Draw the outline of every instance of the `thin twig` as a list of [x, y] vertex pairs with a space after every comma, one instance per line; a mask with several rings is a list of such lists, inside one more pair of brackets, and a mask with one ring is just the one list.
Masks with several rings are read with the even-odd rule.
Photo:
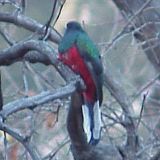
[[139, 89], [141, 90], [139, 90], [131, 97], [135, 98], [133, 100], [137, 97], [148, 88], [153, 85], [156, 81], [157, 80], [159, 79], [160, 75], [160, 73], [157, 74], [157, 75], [148, 82], [143, 86], [141, 86], [143, 87]]
[[40, 159], [37, 152], [34, 148], [31, 143], [28, 143], [27, 138], [27, 137], [20, 136], [22, 135], [17, 132], [13, 130], [5, 124], [2, 122], [0, 122], [0, 130], [7, 132], [7, 133], [13, 137], [23, 145], [28, 152], [32, 158], [34, 160], [40, 160]]
[[26, 5], [26, 0], [21, 0], [21, 9], [22, 7], [21, 11], [23, 15], [25, 13]]
[[41, 80], [43, 80], [48, 87], [53, 88], [54, 88], [53, 85], [53, 83], [52, 83], [44, 76], [39, 72], [34, 69], [30, 64], [27, 63], [25, 64], [27, 68], [34, 76], [38, 76]]
[[43, 158], [41, 159], [44, 160], [52, 160], [55, 155], [67, 144], [71, 141], [69, 140], [67, 140], [61, 144], [55, 151], [53, 151]]
[[128, 27], [138, 15], [142, 13], [144, 9], [148, 6], [149, 3], [152, 3], [150, 2], [154, 0], [149, 0], [145, 3], [144, 4], [132, 17], [128, 20], [126, 24], [120, 32], [113, 38], [111, 42], [109, 42], [107, 48], [106, 46], [106, 51], [108, 51], [115, 43], [117, 41], [121, 38], [123, 34], [131, 32], [128, 28]]
[[10, 115], [19, 111], [26, 109], [34, 109], [36, 107], [44, 104], [59, 98], [63, 98], [68, 96], [76, 90], [75, 82], [69, 82], [71, 83], [61, 88], [54, 90], [48, 91], [44, 91], [37, 95], [31, 97], [23, 98], [13, 101], [5, 105], [4, 104], [4, 108], [0, 113], [1, 116], [5, 118]]
[[67, 0], [63, 0], [65, 1], [61, 2], [61, 5], [57, 16], [53, 24], [54, 27], [56, 23], [59, 18], [60, 15], [63, 7], [66, 1]]
[[0, 71], [0, 112], [3, 108], [3, 98], [2, 87], [2, 83], [1, 70]]
[[61, 149], [67, 144], [71, 141], [69, 140], [65, 141], [60, 147], [59, 145], [59, 149], [58, 147], [49, 157], [49, 160], [53, 160], [52, 159], [60, 150]]
[[[0, 11], [0, 21], [3, 22], [11, 23], [17, 26], [22, 27], [23, 27], [23, 28], [36, 33], [37, 34], [44, 35], [45, 29], [44, 31], [44, 26], [40, 23], [36, 21], [35, 20], [21, 14], [16, 15], [16, 14], [7, 13], [3, 12]], [[48, 39], [52, 41], [52, 42], [59, 43], [61, 39], [61, 37], [60, 33], [59, 33], [53, 29], [51, 28], [50, 30]]]
[[15, 43], [12, 39], [11, 41], [11, 37], [8, 35], [9, 34], [5, 32], [4, 29], [0, 28], [0, 34], [9, 45], [11, 46]]
[[143, 95], [143, 99], [141, 108], [139, 118], [136, 126], [136, 130], [138, 130], [139, 125], [141, 121], [142, 115], [144, 109], [144, 105], [146, 100], [146, 98], [149, 92], [147, 91], [148, 92]]
[[[4, 137], [3, 141], [4, 147], [4, 153], [5, 151], [4, 155], [4, 159], [7, 160], [7, 147], [8, 143], [7, 138], [6, 131], [3, 131]], [[5, 124], [5, 118], [3, 118], [2, 122]]]
[[22, 71], [23, 77], [23, 82], [25, 95], [27, 97], [29, 89], [29, 87], [26, 75], [26, 70], [25, 61], [23, 61]]
[[57, 2], [57, 0], [55, 0], [53, 4], [53, 6], [50, 18], [49, 19], [45, 25], [45, 29], [44, 36], [41, 38], [44, 40], [46, 40], [49, 35], [48, 32], [50, 25], [52, 21], [53, 17], [55, 13]]
[[[4, 110], [3, 109], [3, 98], [2, 87], [2, 83], [1, 70], [0, 71], [0, 111]], [[6, 133], [7, 132], [3, 131], [4, 137], [3, 141], [4, 147], [4, 151], [5, 149], [4, 154], [4, 159], [7, 160], [7, 138]], [[2, 122], [5, 123], [5, 118], [2, 118]]]

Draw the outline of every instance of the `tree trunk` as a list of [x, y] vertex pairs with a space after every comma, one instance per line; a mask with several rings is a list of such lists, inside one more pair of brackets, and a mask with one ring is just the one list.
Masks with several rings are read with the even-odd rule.
[[67, 123], [67, 127], [68, 131], [71, 141], [71, 149], [75, 160], [111, 160], [113, 157], [114, 154], [114, 160], [120, 160], [118, 157], [118, 153], [114, 147], [113, 146], [101, 145], [93, 146], [87, 143], [87, 140], [83, 129], [83, 125], [82, 106], [82, 99], [80, 93], [78, 93], [77, 91], [73, 93], [71, 97], [71, 103], [70, 108], [68, 114]]
[[[154, 0], [112, 0], [118, 8], [126, 21], [126, 24], [125, 28], [126, 28], [132, 32], [134, 36], [137, 41], [138, 44], [140, 44], [144, 52], [148, 59], [154, 67], [156, 72], [160, 73], [160, 33], [160, 11], [159, 7], [160, 5], [160, 1]], [[159, 112], [160, 100], [160, 85], [155, 84], [152, 88], [152, 90], [149, 94], [149, 98], [147, 99], [147, 103], [145, 107], [146, 108], [147, 108], [153, 112]], [[158, 121], [155, 128], [155, 134], [158, 140], [159, 138], [160, 140], [160, 121]], [[160, 76], [159, 78], [157, 81], [160, 81]]]

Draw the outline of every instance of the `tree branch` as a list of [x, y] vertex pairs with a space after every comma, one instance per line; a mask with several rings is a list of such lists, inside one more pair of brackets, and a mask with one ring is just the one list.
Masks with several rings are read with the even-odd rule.
[[[128, 26], [133, 23], [133, 21], [137, 16], [141, 14], [146, 7], [152, 2], [150, 1], [154, 1], [153, 0], [150, 0], [146, 1], [138, 11], [128, 20], [126, 24], [120, 32], [113, 38], [111, 42], [110, 41], [106, 49], [107, 50], [109, 50], [111, 46], [112, 47], [114, 43], [115, 45], [115, 42], [119, 40], [122, 35], [128, 33], [132, 31], [129, 31]], [[126, 4], [125, 0], [124, 2], [122, 2], [118, 0], [113, 0], [116, 5], [119, 5], [123, 7], [123, 5], [121, 4], [125, 3]]]
[[[82, 79], [78, 76], [66, 66], [64, 66], [61, 62], [57, 60], [57, 54], [54, 50], [47, 42], [43, 41], [34, 40], [30, 40], [28, 41], [17, 43], [9, 48], [4, 50], [0, 51], [0, 66], [9, 65], [18, 61], [21, 61], [24, 56], [24, 59], [30, 61], [28, 62], [35, 63], [40, 62], [44, 64], [49, 65], [49, 64], [54, 65], [54, 66], [63, 78], [68, 82], [75, 80], [80, 81], [83, 89], [85, 86]], [[29, 53], [31, 51], [36, 51], [36, 54], [35, 52]], [[69, 75], [71, 76], [68, 76]]]
[[2, 87], [2, 83], [1, 70], [0, 71], [0, 112], [3, 108], [3, 96]]
[[85, 134], [83, 129], [83, 125], [82, 108], [81, 109], [82, 103], [82, 99], [81, 95], [78, 91], [78, 87], [77, 86], [76, 91], [73, 92], [71, 96], [71, 102], [68, 114], [67, 121], [67, 127], [68, 131], [71, 141], [71, 147], [73, 155], [75, 160], [108, 160], [113, 158], [113, 154], [114, 156], [114, 160], [118, 160], [120, 159], [117, 151], [115, 147], [111, 145], [103, 145], [99, 143], [98, 145], [94, 146], [91, 145], [87, 143], [86, 135]]
[[[45, 32], [45, 28], [43, 28], [43, 25], [32, 19], [23, 15], [19, 14], [13, 14], [0, 12], [0, 21], [3, 22], [11, 23], [16, 25], [17, 26], [22, 27], [28, 30], [33, 32], [37, 32], [39, 34], [44, 34]], [[50, 40], [56, 43], [59, 43], [61, 39], [61, 35], [57, 32], [51, 28], [50, 27], [50, 32], [48, 38]]]
[[[35, 59], [42, 61], [42, 59], [44, 59], [43, 61], [48, 64], [50, 60], [50, 64], [56, 64], [57, 60], [56, 59], [56, 54], [54, 50], [46, 42], [42, 41], [32, 40], [27, 41], [18, 43], [17, 43], [9, 48], [4, 50], [0, 51], [0, 66], [9, 65], [18, 61], [22, 60], [23, 57], [30, 51], [37, 51], [42, 54], [43, 55], [41, 55], [37, 53], [37, 55], [30, 54], [24, 58], [35, 62]], [[30, 58], [31, 56], [31, 60]]]
[[21, 136], [18, 132], [14, 131], [9, 127], [0, 121], [0, 130], [4, 131], [10, 135], [22, 144], [29, 153], [33, 160], [40, 160], [40, 159], [32, 144], [27, 141], [26, 137]]
[[48, 34], [48, 30], [52, 21], [53, 17], [54, 16], [57, 3], [57, 0], [55, 0], [53, 4], [52, 11], [50, 16], [49, 19], [45, 25], [45, 31], [44, 35], [42, 39], [46, 40], [44, 39], [46, 39], [48, 35], [46, 34]]
[[[122, 126], [123, 125], [126, 130], [127, 134], [127, 140], [126, 145], [127, 147], [126, 149], [124, 154], [128, 154], [128, 152], [129, 151], [132, 153], [132, 159], [136, 158], [135, 157], [135, 154], [138, 146], [137, 142], [137, 138], [136, 129], [135, 123], [132, 117], [132, 113], [131, 108], [132, 108], [132, 104], [125, 92], [119, 83], [114, 78], [111, 73], [107, 70], [105, 70], [104, 77], [104, 84], [111, 94], [114, 97], [121, 107], [124, 114], [124, 118], [121, 122]], [[130, 150], [128, 150], [127, 149], [128, 148]]]
[[3, 118], [7, 118], [10, 115], [19, 111], [26, 109], [32, 109], [39, 106], [59, 98], [63, 98], [70, 95], [70, 94], [74, 92], [76, 88], [75, 86], [75, 82], [73, 82], [64, 87], [60, 88], [56, 90], [50, 91], [46, 91], [42, 92], [39, 94], [38, 95], [26, 98], [22, 98], [11, 102], [5, 105], [4, 105], [3, 109], [0, 113], [0, 114]]

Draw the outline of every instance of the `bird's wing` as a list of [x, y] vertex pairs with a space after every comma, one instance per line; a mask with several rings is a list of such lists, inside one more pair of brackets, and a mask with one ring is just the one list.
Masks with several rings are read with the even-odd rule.
[[94, 70], [93, 66], [90, 62], [86, 62], [86, 64], [91, 74], [93, 79], [96, 86], [96, 88], [97, 94], [96, 92], [97, 96], [97, 100], [99, 100], [100, 105], [101, 105], [103, 98], [102, 85], [103, 87], [103, 80], [102, 73], [97, 75], [95, 71]]
[[100, 55], [98, 50], [96, 46], [86, 33], [82, 33], [78, 35], [75, 42], [78, 49], [82, 57], [87, 61], [91, 63], [97, 75], [102, 73], [103, 71], [103, 69]]
[[103, 69], [101, 59], [99, 52], [97, 48], [92, 41], [88, 36], [88, 35], [84, 33], [85, 34], [79, 34], [79, 35], [76, 40], [76, 45], [81, 55], [85, 60], [85, 62], [92, 76], [96, 86], [97, 93], [97, 97], [99, 100], [101, 105], [103, 94], [102, 96], [102, 92], [103, 78], [102, 80]]

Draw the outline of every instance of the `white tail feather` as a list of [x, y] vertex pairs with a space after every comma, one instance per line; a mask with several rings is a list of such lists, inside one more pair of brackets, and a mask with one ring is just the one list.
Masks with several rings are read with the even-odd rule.
[[97, 101], [94, 106], [94, 110], [93, 108], [94, 112], [94, 124], [93, 135], [94, 139], [99, 139], [100, 137], [101, 128], [102, 124], [101, 119], [101, 112], [100, 108], [99, 101]]
[[89, 142], [91, 138], [91, 134], [90, 127], [91, 126], [90, 121], [90, 115], [88, 107], [86, 105], [82, 105], [82, 109], [83, 119], [83, 127], [85, 134], [86, 132], [87, 138], [87, 142]]

